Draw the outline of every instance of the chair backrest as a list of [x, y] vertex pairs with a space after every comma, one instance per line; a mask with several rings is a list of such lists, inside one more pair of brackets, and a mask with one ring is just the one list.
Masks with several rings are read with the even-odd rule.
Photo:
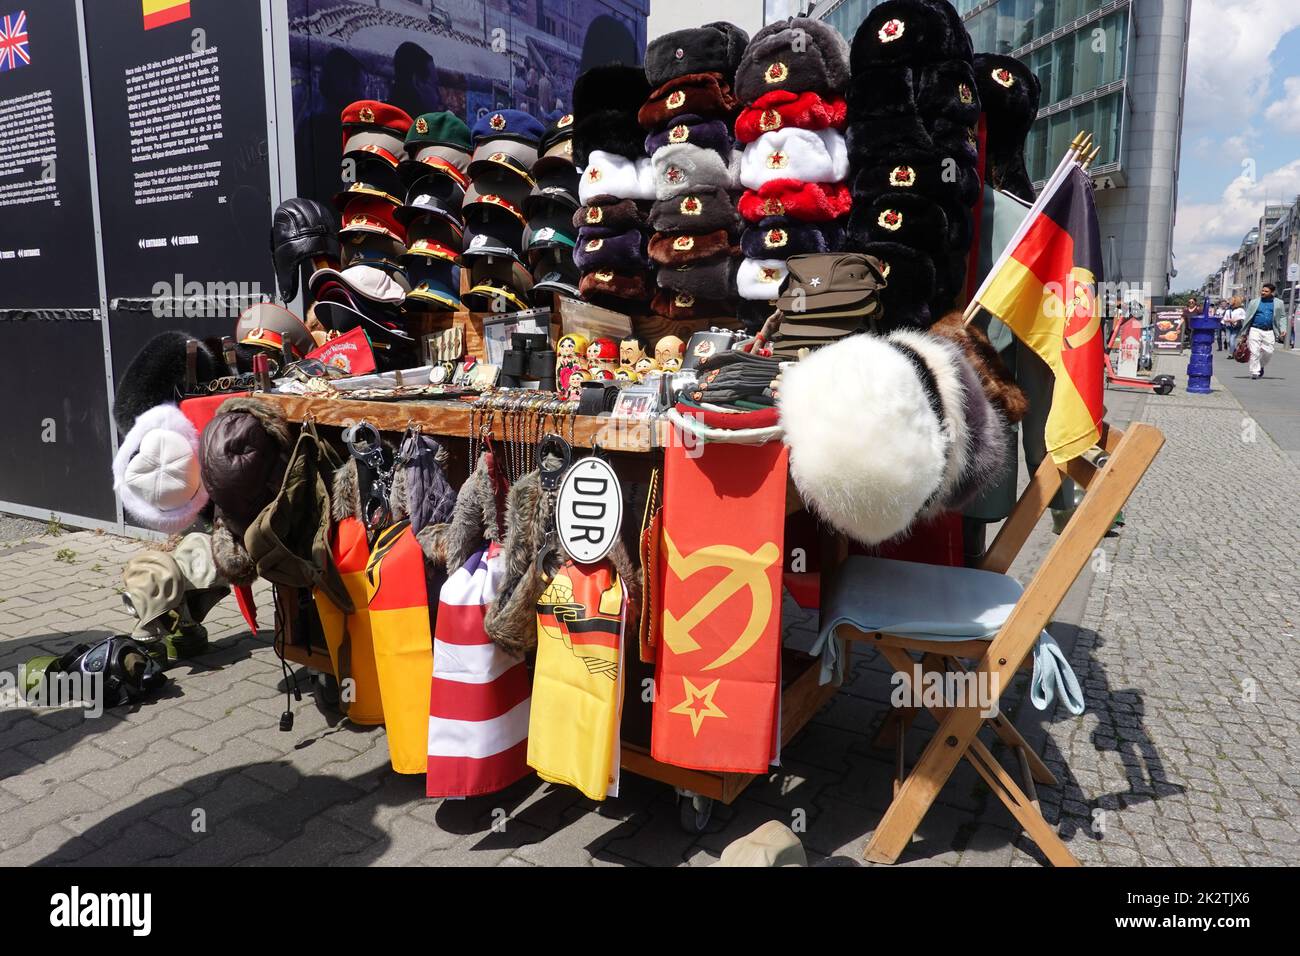
[[1043, 461], [980, 564], [983, 569], [1005, 573], [1061, 485], [1062, 475], [1067, 475], [1086, 490], [1082, 500], [1042, 562], [1005, 624], [991, 643], [980, 668], [1001, 672], [1005, 682], [1028, 652], [1091, 557], [1164, 443], [1164, 435], [1153, 426], [1137, 422], [1124, 431], [1103, 424], [1101, 440], [1091, 455], [1082, 456], [1058, 467], [1049, 456]]

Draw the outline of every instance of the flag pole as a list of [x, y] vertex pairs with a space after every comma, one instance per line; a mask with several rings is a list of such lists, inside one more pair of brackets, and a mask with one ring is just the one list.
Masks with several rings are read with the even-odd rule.
[[1081, 130], [1075, 137], [1061, 161], [1012, 237], [993, 264], [965, 310], [963, 324], [968, 326], [980, 309], [980, 298], [986, 291], [993, 278], [1032, 226], [1035, 218], [1068, 176], [1072, 166], [1080, 162], [1081, 157], [1086, 157], [1089, 163], [1099, 153], [1100, 147], [1093, 148], [1092, 134]]

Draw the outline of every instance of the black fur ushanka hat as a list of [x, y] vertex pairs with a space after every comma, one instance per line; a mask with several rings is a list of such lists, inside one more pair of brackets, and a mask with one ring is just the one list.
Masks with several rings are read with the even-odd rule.
[[908, 246], [924, 252], [933, 258], [941, 256], [948, 251], [949, 230], [947, 216], [940, 205], [919, 195], [903, 195], [889, 194], [880, 196], [868, 203], [855, 206], [850, 216], [848, 230], [854, 248], [859, 250], [869, 243], [890, 242]]
[[987, 120], [986, 180], [990, 185], [1030, 202], [1034, 199], [1032, 184], [1027, 173], [1024, 156], [1025, 140], [1037, 116], [1041, 87], [1038, 78], [1019, 59], [992, 54], [982, 54], [975, 58], [974, 73], [980, 97]]
[[868, 242], [854, 249], [880, 260], [887, 285], [879, 293], [883, 314], [883, 328], [889, 330], [903, 327], [926, 328], [932, 322], [928, 304], [935, 292], [935, 264], [929, 256], [911, 247], [893, 242]]
[[941, 203], [972, 207], [979, 197], [980, 182], [975, 170], [956, 162], [947, 162], [945, 157], [937, 157], [933, 151], [901, 149], [894, 152], [886, 159], [873, 162], [859, 168], [852, 183], [852, 191], [855, 203], [865, 203], [884, 193], [915, 193]]
[[644, 157], [644, 132], [636, 122], [637, 111], [649, 95], [650, 87], [641, 68], [621, 65], [605, 65], [591, 68], [576, 79], [573, 91], [573, 159], [578, 168], [585, 167], [592, 151], [601, 150], [630, 158]]
[[853, 75], [872, 65], [903, 63], [913, 65], [957, 59], [971, 60], [970, 38], [959, 18], [951, 16], [942, 7], [949, 6], [937, 0], [887, 0], [870, 12], [857, 29], [851, 45], [850, 64]]

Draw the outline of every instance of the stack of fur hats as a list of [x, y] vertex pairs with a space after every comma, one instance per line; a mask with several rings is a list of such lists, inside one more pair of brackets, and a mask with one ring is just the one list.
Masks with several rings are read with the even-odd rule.
[[651, 159], [656, 203], [650, 208], [650, 224], [654, 231], [648, 251], [657, 275], [653, 311], [662, 318], [689, 321], [733, 314], [739, 228], [733, 196], [738, 180], [738, 160], [730, 130], [738, 105], [731, 86], [749, 35], [731, 23], [715, 22], [693, 29], [671, 32], [653, 41], [647, 49], [645, 71], [650, 91], [637, 116], [646, 135], [645, 148]]
[[773, 310], [791, 256], [837, 250], [841, 245], [844, 215], [848, 210], [848, 155], [843, 132], [847, 114], [843, 93], [849, 81], [849, 48], [842, 36], [831, 26], [811, 18], [795, 17], [769, 24], [756, 33], [746, 49], [736, 75], [736, 92], [744, 107], [735, 124], [736, 138], [743, 148], [739, 181], [745, 190], [739, 205], [747, 224], [741, 242], [744, 258], [738, 270], [738, 291], [744, 303], [740, 315], [747, 326], [757, 328]]
[[853, 206], [848, 247], [877, 257], [886, 267], [889, 286], [882, 295], [886, 322], [895, 327], [927, 327], [962, 298], [973, 228], [972, 209], [980, 195], [978, 126], [982, 106], [974, 72], [971, 41], [956, 11], [947, 0], [887, 0], [870, 12], [852, 40], [847, 136], [852, 177]]
[[579, 76], [574, 85], [573, 160], [581, 171], [578, 197], [583, 206], [575, 212], [574, 224], [578, 229], [573, 257], [580, 274], [579, 289], [584, 299], [630, 314], [645, 313], [652, 293], [651, 271], [646, 248], [648, 237], [645, 212], [654, 195], [650, 166], [636, 114], [650, 90], [642, 68], [615, 64], [593, 67]]

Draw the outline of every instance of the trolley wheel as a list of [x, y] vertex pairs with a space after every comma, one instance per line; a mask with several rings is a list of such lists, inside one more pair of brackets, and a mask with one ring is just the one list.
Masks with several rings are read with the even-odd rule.
[[714, 802], [712, 798], [693, 794], [679, 796], [679, 821], [684, 831], [691, 834], [700, 834], [705, 832], [711, 818]]
[[1155, 390], [1157, 394], [1164, 395], [1170, 394], [1174, 388], [1174, 382], [1167, 380], [1161, 382], [1156, 386]]

